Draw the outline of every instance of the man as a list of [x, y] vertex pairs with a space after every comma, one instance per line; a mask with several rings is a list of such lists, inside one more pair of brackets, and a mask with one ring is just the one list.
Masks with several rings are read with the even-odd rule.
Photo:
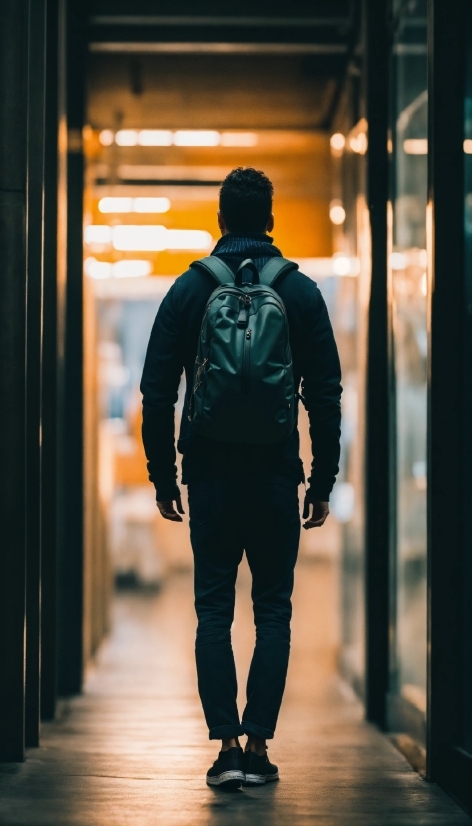
[[[190, 404], [194, 381], [194, 367], [205, 306], [217, 285], [209, 272], [194, 266], [175, 281], [161, 305], [152, 330], [141, 385], [143, 396], [143, 438], [150, 477], [156, 488], [157, 505], [163, 518], [181, 523], [183, 511], [175, 466], [174, 411], [181, 374], [185, 370], [187, 389], [178, 448], [183, 455], [182, 482], [188, 485], [191, 535], [195, 566], [195, 603], [198, 620], [196, 655], [199, 691], [211, 739], [222, 739], [221, 752], [207, 776], [208, 784], [237, 787], [244, 784], [261, 784], [278, 777], [277, 767], [268, 761], [266, 741], [273, 737], [285, 685], [290, 645], [291, 596], [300, 534], [298, 487], [304, 478], [299, 452], [299, 436], [296, 424], [288, 439], [272, 444], [239, 444], [202, 437], [192, 426]], [[314, 459], [304, 505], [305, 530], [323, 525], [329, 513], [329, 497], [338, 470], [340, 425], [340, 364], [326, 305], [315, 283], [294, 268], [273, 284], [283, 302], [288, 320], [295, 386], [308, 411]], [[259, 273], [271, 259], [282, 256], [268, 235], [275, 225], [272, 210], [273, 185], [261, 171], [239, 168], [230, 173], [221, 186], [218, 222], [222, 237], [212, 252], [236, 274], [243, 260], [252, 259]], [[231, 638], [237, 570], [245, 550], [251, 571], [256, 643], [247, 684], [247, 705], [240, 721], [237, 706], [237, 685]], [[243, 753], [238, 738], [245, 733], [248, 739]]]

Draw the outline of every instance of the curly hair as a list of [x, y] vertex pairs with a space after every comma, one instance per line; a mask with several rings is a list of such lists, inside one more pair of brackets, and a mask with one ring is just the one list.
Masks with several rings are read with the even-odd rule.
[[271, 182], [263, 172], [250, 167], [246, 168], [239, 167], [232, 170], [222, 183], [219, 200], [220, 210], [227, 228], [231, 232], [241, 232], [260, 233], [265, 232], [272, 210], [273, 186]]

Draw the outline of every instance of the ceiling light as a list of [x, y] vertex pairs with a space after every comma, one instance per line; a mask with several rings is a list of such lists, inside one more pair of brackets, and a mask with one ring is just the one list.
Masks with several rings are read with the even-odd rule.
[[336, 253], [332, 258], [332, 263], [333, 273], [338, 276], [348, 276], [353, 277], [358, 275], [360, 271], [360, 262], [358, 258], [352, 257], [352, 258], [343, 253]]
[[101, 213], [128, 213], [132, 211], [133, 207], [133, 199], [129, 197], [104, 197], [99, 200], [98, 208]]
[[252, 147], [258, 144], [258, 136], [254, 133], [247, 133], [237, 132], [233, 133], [229, 132], [223, 132], [220, 137], [220, 145], [226, 147]]
[[120, 225], [112, 228], [113, 245], [116, 250], [125, 251], [137, 250], [148, 251], [181, 250], [192, 250], [199, 251], [209, 249], [212, 243], [212, 238], [209, 232], [198, 230], [182, 230], [178, 229], [168, 230], [162, 225]]
[[138, 132], [135, 130], [119, 130], [115, 135], [115, 141], [118, 146], [134, 146], [138, 144]]
[[147, 260], [124, 260], [113, 263], [100, 261], [93, 257], [87, 257], [84, 262], [84, 268], [86, 275], [96, 280], [100, 280], [112, 278], [144, 277], [151, 274], [153, 267], [151, 262]]
[[344, 223], [346, 216], [345, 210], [340, 201], [332, 201], [330, 205], [329, 213], [330, 219], [334, 225], [341, 225]]
[[346, 141], [344, 136], [340, 133], [334, 133], [330, 138], [330, 143], [331, 149], [335, 152], [342, 152], [345, 146]]
[[99, 140], [102, 146], [110, 146], [114, 141], [114, 134], [111, 130], [107, 129], [103, 130], [99, 133]]
[[134, 199], [133, 211], [139, 213], [164, 213], [170, 210], [171, 203], [168, 197], [138, 197]]
[[84, 231], [84, 240], [87, 245], [109, 245], [112, 240], [112, 233], [111, 228], [107, 225], [88, 225]]
[[116, 250], [125, 251], [137, 250], [150, 251], [162, 251], [166, 249], [165, 235], [166, 231], [164, 226], [154, 225], [121, 225], [113, 227], [113, 245]]
[[465, 153], [468, 154], [472, 154], [472, 139], [465, 139], [463, 143], [463, 148]]
[[333, 257], [333, 271], [335, 275], [343, 276], [349, 275], [351, 267], [350, 260], [348, 256], [342, 254], [338, 254]]
[[212, 244], [213, 239], [210, 233], [202, 230], [166, 230], [166, 248], [170, 250], [207, 250]]
[[148, 129], [144, 130], [140, 130], [138, 134], [138, 143], [142, 146], [168, 146], [172, 145], [173, 139], [173, 135], [171, 131], [167, 130], [151, 130]]
[[141, 213], [162, 213], [167, 212], [170, 208], [170, 200], [165, 197], [140, 197], [136, 198], [126, 197], [104, 197], [99, 200], [98, 208], [101, 213], [130, 213], [134, 212]]
[[174, 133], [173, 139], [174, 145], [184, 147], [201, 147], [205, 146], [212, 147], [219, 145], [221, 138], [219, 132], [210, 130], [179, 130]]
[[99, 261], [93, 257], [87, 257], [84, 262], [84, 270], [87, 276], [96, 279], [106, 279], [112, 277], [112, 263]]
[[420, 139], [405, 139], [403, 143], [403, 149], [406, 154], [415, 155], [427, 155], [428, 151], [428, 141], [426, 138]]
[[113, 264], [113, 276], [117, 278], [140, 277], [149, 276], [153, 268], [151, 262], [147, 260], [123, 260]]
[[352, 151], [358, 154], [364, 155], [367, 150], [367, 137], [364, 132], [360, 132], [360, 133], [356, 135], [349, 138], [349, 146]]

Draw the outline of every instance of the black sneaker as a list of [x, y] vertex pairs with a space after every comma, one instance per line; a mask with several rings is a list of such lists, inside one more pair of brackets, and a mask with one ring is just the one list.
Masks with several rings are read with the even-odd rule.
[[267, 753], [261, 756], [251, 750], [244, 753], [244, 764], [245, 780], [244, 785], [261, 785], [268, 781], [279, 779], [278, 768], [276, 765], [270, 763]]
[[244, 768], [244, 757], [242, 749], [237, 747], [233, 747], [225, 751], [221, 751], [212, 767], [208, 771], [206, 779], [208, 785], [222, 787], [226, 789], [235, 789], [239, 788], [245, 779]]

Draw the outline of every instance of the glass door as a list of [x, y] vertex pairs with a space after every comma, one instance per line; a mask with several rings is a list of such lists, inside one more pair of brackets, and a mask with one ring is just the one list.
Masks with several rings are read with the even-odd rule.
[[424, 740], [426, 706], [426, 653], [427, 639], [426, 566], [427, 528], [426, 505], [427, 481], [426, 453], [427, 413], [427, 269], [426, 238], [427, 166], [427, 116], [428, 112], [426, 0], [400, 5], [397, 15], [392, 59], [391, 170], [391, 219], [389, 264], [393, 394], [392, 429], [393, 480], [395, 510], [392, 528], [391, 580], [392, 584], [391, 600], [393, 637], [389, 707], [390, 728], [409, 732], [417, 738]]

